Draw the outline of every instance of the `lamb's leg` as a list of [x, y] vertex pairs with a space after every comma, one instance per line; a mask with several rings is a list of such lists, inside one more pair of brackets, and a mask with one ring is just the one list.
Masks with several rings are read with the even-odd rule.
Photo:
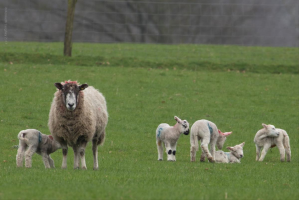
[[264, 146], [263, 151], [262, 149], [261, 158], [260, 156], [259, 161], [263, 161], [268, 151], [271, 146], [271, 144], [270, 143], [266, 143]]
[[87, 168], [85, 158], [85, 150], [87, 143], [88, 142], [83, 142], [80, 147], [79, 151], [81, 160], [81, 168], [86, 170]]
[[216, 145], [216, 139], [215, 141], [211, 141], [210, 144], [210, 151], [214, 161], [215, 163], [215, 159]]
[[20, 140], [19, 145], [19, 147], [17, 152], [16, 161], [17, 167], [22, 167], [23, 165], [24, 154], [26, 149], [26, 144], [21, 142]]
[[284, 136], [283, 145], [284, 146], [287, 157], [287, 161], [290, 162], [291, 160], [291, 151], [289, 138], [286, 134], [286, 136]]
[[158, 160], [161, 161], [163, 160], [163, 145], [161, 140], [156, 140], [157, 147], [158, 151]]
[[172, 152], [170, 144], [167, 142], [165, 142], [165, 147], [167, 155], [167, 159], [168, 161], [172, 161]]
[[190, 156], [191, 162], [195, 162], [196, 158], [196, 147], [192, 146], [191, 145], [190, 152]]
[[203, 151], [201, 153], [200, 162], [205, 162], [205, 157], [207, 157]]
[[215, 162], [215, 161], [208, 149], [208, 145], [210, 141], [210, 138], [205, 138], [207, 139], [203, 139], [202, 142], [201, 146], [202, 150], [205, 154], [210, 162], [213, 162], [211, 163]]
[[173, 144], [175, 145], [171, 145], [172, 153], [171, 158], [172, 156], [172, 161], [176, 161], [176, 155], [175, 157], [176, 153], [176, 147], [177, 143]]
[[50, 157], [50, 156], [49, 154], [48, 159], [49, 163], [51, 168], [55, 168], [54, 160]]
[[35, 146], [29, 146], [25, 153], [25, 167], [30, 168], [32, 167], [32, 157], [33, 155], [36, 151], [37, 147]]
[[98, 170], [98, 150], [97, 139], [93, 139], [92, 142], [92, 147], [93, 155], [94, 165], [93, 170]]
[[279, 148], [280, 156], [280, 161], [283, 162], [285, 161], [285, 151], [284, 147], [282, 143], [278, 144], [277, 143], [278, 150]]
[[42, 152], [41, 154], [43, 161], [43, 162], [45, 166], [45, 168], [50, 168], [49, 157], [49, 156], [46, 152]]
[[285, 147], [285, 151], [287, 156], [287, 161], [290, 162], [291, 160], [291, 150], [289, 146], [287, 147]]
[[256, 146], [256, 161], [258, 161], [260, 157], [261, 149], [263, 147], [261, 147], [257, 145]]

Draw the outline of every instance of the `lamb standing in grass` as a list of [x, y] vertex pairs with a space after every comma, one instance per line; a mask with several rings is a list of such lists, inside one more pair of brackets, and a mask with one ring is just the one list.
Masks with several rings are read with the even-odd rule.
[[53, 159], [50, 156], [50, 154], [61, 148], [61, 145], [56, 141], [52, 139], [54, 138], [50, 135], [46, 135], [35, 129], [26, 129], [28, 130], [23, 130], [19, 132], [18, 136], [19, 142], [19, 146], [16, 158], [16, 163], [18, 168], [23, 166], [23, 160], [25, 155], [25, 167], [30, 168], [32, 167], [32, 157], [34, 153], [37, 153], [42, 156], [45, 167], [46, 168], [53, 168], [55, 167]]
[[228, 150], [230, 150], [230, 152], [226, 152], [219, 150], [221, 151], [216, 151], [215, 156], [215, 162], [218, 163], [240, 163], [241, 158], [243, 158], [244, 157], [243, 148], [245, 144], [245, 142], [242, 143], [238, 145], [233, 146], [235, 147], [227, 147]]
[[74, 152], [74, 167], [75, 169], [79, 168], [79, 157], [80, 155], [82, 169], [87, 169], [85, 159], [85, 149], [88, 142], [92, 141], [92, 147], [94, 163], [93, 169], [98, 170], [98, 145], [104, 144], [105, 134], [105, 129], [108, 122], [108, 115], [106, 101], [103, 95], [93, 87], [86, 84], [79, 85], [76, 81], [67, 81], [64, 83], [54, 83], [58, 90], [54, 95], [54, 98], [50, 110], [48, 126], [55, 140], [56, 140], [61, 144], [63, 152], [63, 157], [62, 168], [67, 168], [67, 161], [68, 145], [72, 147]]
[[[290, 140], [288, 135], [286, 131], [282, 129], [276, 129], [275, 126], [271, 125], [261, 124], [264, 128], [258, 131], [255, 136], [254, 141], [254, 142], [256, 146], [256, 161], [263, 161], [269, 149], [274, 147], [277, 146], [280, 152], [280, 159], [283, 163], [285, 160], [285, 153], [287, 156], [287, 161], [289, 162], [291, 161], [291, 157]], [[263, 149], [261, 154], [261, 151], [262, 147]]]
[[168, 125], [170, 124], [163, 123], [158, 126], [156, 130], [156, 141], [158, 152], [158, 160], [163, 160], [163, 149], [162, 142], [164, 143], [166, 150], [167, 156], [167, 160], [170, 161], [176, 161], [176, 150], [177, 142], [179, 138], [179, 136], [183, 133], [186, 135], [190, 134], [189, 133], [189, 124], [186, 120], [182, 120], [176, 116], [173, 118], [178, 122], [173, 126]]
[[[190, 141], [191, 147], [190, 152], [191, 162], [194, 162], [196, 157], [196, 151], [198, 151], [199, 147], [198, 140], [201, 140], [201, 146], [202, 152], [200, 162], [204, 162], [206, 156], [208, 158], [209, 162], [215, 162], [215, 145], [217, 144], [218, 148], [222, 150], [222, 148], [227, 136], [231, 134], [233, 132], [230, 132], [222, 133], [213, 122], [206, 120], [198, 120], [193, 124], [191, 128]], [[208, 150], [208, 146], [210, 143], [210, 151]]]

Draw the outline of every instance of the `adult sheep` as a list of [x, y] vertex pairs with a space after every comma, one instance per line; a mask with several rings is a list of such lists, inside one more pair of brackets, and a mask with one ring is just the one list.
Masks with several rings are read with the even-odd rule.
[[103, 95], [93, 87], [86, 84], [79, 85], [76, 81], [66, 81], [63, 83], [55, 83], [55, 87], [59, 90], [55, 92], [50, 111], [48, 125], [51, 133], [55, 140], [56, 140], [61, 144], [63, 155], [62, 168], [67, 168], [67, 160], [68, 146], [72, 146], [74, 153], [74, 169], [79, 169], [79, 154], [81, 159], [81, 165], [82, 169], [87, 169], [85, 159], [85, 149], [88, 142], [92, 141], [92, 147], [94, 163], [94, 170], [98, 170], [98, 157], [97, 146], [103, 144], [105, 137], [105, 129], [108, 122], [108, 115], [106, 101]]

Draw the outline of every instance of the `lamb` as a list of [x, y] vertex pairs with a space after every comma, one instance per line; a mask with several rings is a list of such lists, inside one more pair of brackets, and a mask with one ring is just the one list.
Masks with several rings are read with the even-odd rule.
[[23, 165], [23, 160], [25, 155], [25, 167], [30, 168], [32, 167], [32, 157], [35, 152], [42, 156], [45, 167], [46, 168], [55, 168], [54, 162], [52, 158], [51, 159], [50, 154], [61, 148], [61, 146], [57, 141], [53, 140], [53, 136], [49, 135], [42, 134], [39, 130], [33, 129], [27, 129], [19, 132], [18, 136], [19, 142], [18, 151], [16, 157], [16, 161], [17, 167], [22, 167]]
[[[275, 128], [275, 126], [271, 125], [261, 124], [264, 128], [258, 131], [255, 136], [254, 141], [254, 142], [256, 146], [256, 161], [263, 161], [270, 147], [271, 148], [277, 146], [280, 152], [280, 158], [281, 162], [285, 162], [285, 153], [287, 156], [287, 161], [290, 162], [291, 160], [291, 155], [290, 140], [288, 135], [286, 131], [282, 129]], [[262, 147], [263, 149], [261, 154], [261, 151]]]
[[67, 168], [67, 160], [68, 146], [72, 147], [74, 152], [74, 169], [79, 169], [79, 155], [81, 159], [81, 169], [87, 169], [85, 159], [85, 149], [88, 142], [92, 141], [93, 161], [94, 159], [93, 169], [98, 170], [98, 145], [103, 145], [106, 133], [105, 131], [108, 121], [108, 115], [105, 97], [97, 90], [93, 87], [86, 84], [81, 85], [75, 81], [66, 81], [63, 83], [55, 83], [55, 87], [59, 90], [55, 92], [50, 111], [48, 124], [50, 131], [55, 139], [61, 144], [63, 153], [62, 168]]
[[218, 163], [240, 163], [241, 158], [243, 158], [244, 157], [243, 148], [245, 144], [245, 142], [242, 143], [238, 145], [233, 146], [235, 147], [227, 147], [228, 150], [230, 150], [230, 152], [216, 151], [215, 156], [215, 162]]
[[162, 123], [157, 127], [156, 132], [156, 141], [158, 152], [158, 160], [161, 161], [163, 160], [163, 149], [162, 142], [164, 143], [166, 150], [167, 156], [167, 160], [170, 161], [176, 161], [176, 150], [177, 142], [179, 138], [179, 136], [183, 133], [186, 135], [190, 134], [189, 133], [189, 124], [186, 120], [182, 120], [176, 116], [174, 118], [177, 122], [174, 126], [170, 126], [170, 125], [166, 123]]
[[[191, 162], [195, 162], [196, 155], [196, 151], [199, 149], [198, 140], [201, 140], [201, 146], [202, 152], [200, 162], [204, 162], [206, 156], [208, 158], [209, 162], [215, 162], [215, 145], [217, 144], [218, 148], [222, 150], [222, 148], [227, 136], [231, 134], [233, 132], [228, 132], [222, 133], [213, 122], [206, 120], [202, 119], [204, 120], [199, 120], [194, 123], [191, 128], [190, 141], [191, 146], [190, 151], [190, 156]], [[208, 150], [208, 146], [210, 143], [210, 151]]]

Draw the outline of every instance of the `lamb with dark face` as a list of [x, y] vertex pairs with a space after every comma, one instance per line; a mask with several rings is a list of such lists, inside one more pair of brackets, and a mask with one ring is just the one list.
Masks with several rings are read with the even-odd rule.
[[182, 120], [176, 116], [173, 118], [178, 122], [173, 126], [169, 126], [169, 124], [163, 123], [158, 126], [156, 130], [156, 141], [158, 152], [158, 160], [163, 160], [163, 148], [162, 143], [164, 143], [166, 150], [167, 156], [167, 160], [170, 161], [176, 161], [176, 150], [177, 142], [179, 138], [179, 136], [183, 133], [186, 135], [190, 134], [189, 133], [189, 124], [187, 120]]
[[87, 169], [85, 161], [85, 149], [88, 142], [92, 141], [92, 148], [94, 160], [94, 169], [98, 170], [98, 157], [97, 146], [104, 143], [105, 135], [105, 131], [108, 121], [108, 115], [106, 101], [103, 95], [93, 87], [86, 84], [81, 85], [74, 81], [67, 81], [63, 83], [55, 83], [55, 87], [59, 90], [54, 94], [54, 98], [50, 110], [48, 126], [55, 140], [57, 140], [62, 146], [63, 157], [62, 168], [67, 168], [67, 160], [68, 146], [72, 147], [74, 151], [74, 167], [75, 169], [79, 168], [79, 159], [81, 159], [81, 165], [82, 169]]

